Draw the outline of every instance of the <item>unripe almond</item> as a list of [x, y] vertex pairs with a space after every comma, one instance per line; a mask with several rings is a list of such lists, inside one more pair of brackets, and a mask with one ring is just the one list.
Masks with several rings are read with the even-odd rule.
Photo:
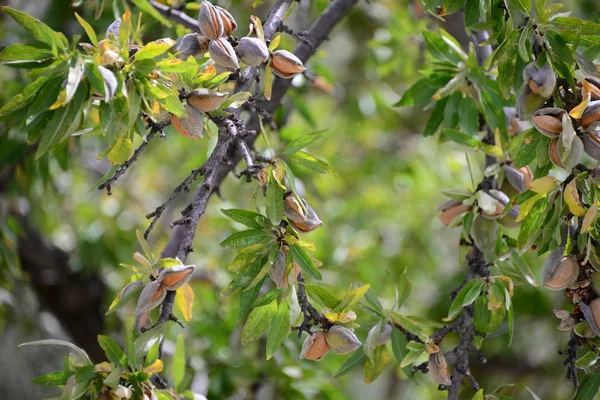
[[202, 35], [211, 40], [214, 40], [224, 35], [224, 24], [219, 12], [209, 1], [203, 0], [198, 19], [200, 31]]
[[600, 121], [600, 100], [596, 100], [589, 103], [580, 120], [580, 125], [586, 130], [591, 124], [595, 122]]
[[183, 37], [177, 47], [177, 51], [180, 52], [179, 58], [186, 59], [190, 56], [195, 57], [200, 57], [208, 51], [209, 42], [207, 38], [199, 36], [196, 32], [191, 34], [188, 34]]
[[243, 62], [251, 66], [258, 66], [265, 62], [268, 58], [269, 54], [268, 49], [264, 41], [258, 38], [245, 37], [240, 39], [239, 43], [235, 50], [238, 55]]
[[218, 6], [214, 6], [218, 14], [221, 19], [223, 26], [223, 36], [230, 36], [235, 29], [237, 28], [237, 24], [235, 20], [231, 14], [226, 10]]
[[591, 310], [593, 318], [593, 320], [597, 328], [600, 328], [600, 298], [595, 298], [597, 299], [592, 300], [589, 306]]
[[591, 157], [597, 160], [600, 160], [600, 137], [596, 132], [588, 130], [583, 134], [582, 139], [583, 143], [585, 152]]
[[290, 199], [291, 195], [285, 198], [284, 207], [284, 214], [292, 225], [303, 232], [308, 232], [314, 230], [323, 225], [323, 222], [318, 217], [314, 210], [310, 207], [304, 199], [301, 200], [307, 212], [304, 212], [295, 199]]
[[283, 288], [287, 287], [287, 281], [285, 271], [286, 273], [286, 255], [284, 251], [280, 249], [278, 256], [270, 268], [270, 272], [271, 278], [276, 285], [277, 288]]
[[157, 279], [157, 280], [162, 286], [168, 290], [172, 291], [176, 290], [185, 284], [190, 278], [194, 272], [196, 268], [194, 265], [179, 265], [181, 266], [176, 266], [162, 270]]
[[548, 151], [549, 153], [549, 157], [552, 162], [556, 165], [560, 167], [564, 167], [564, 164], [562, 163], [560, 155], [558, 151], [558, 139], [554, 139], [550, 142]]
[[326, 335], [327, 342], [333, 351], [339, 354], [346, 354], [351, 352], [359, 348], [362, 344], [358, 339], [352, 330], [342, 326], [336, 325], [330, 328]]
[[330, 348], [329, 344], [327, 342], [325, 332], [320, 331], [310, 335], [306, 338], [303, 344], [301, 352], [300, 357], [309, 360], [314, 360], [318, 361], [322, 359], [323, 356], [329, 352]]
[[547, 64], [538, 69], [534, 61], [525, 67], [523, 71], [523, 79], [529, 86], [532, 92], [546, 98], [552, 95], [556, 85], [556, 75], [550, 66]]
[[435, 381], [438, 383], [449, 387], [452, 383], [449, 375], [446, 361], [442, 351], [437, 352], [429, 355], [429, 363], [428, 367], [431, 374]]
[[468, 211], [472, 208], [471, 207], [458, 201], [452, 200], [451, 201], [458, 203], [453, 205], [442, 210], [442, 213], [438, 217], [441, 223], [445, 225], [445, 226], [449, 226], [455, 217]]
[[153, 281], [146, 285], [142, 291], [139, 296], [135, 313], [137, 315], [152, 310], [162, 302], [166, 295], [167, 290], [157, 281]]
[[208, 112], [217, 110], [226, 99], [228, 94], [218, 92], [218, 91], [203, 88], [201, 89], [197, 89], [191, 92], [188, 96], [187, 100], [188, 104], [192, 106], [196, 110], [202, 112]]
[[175, 115], [171, 115], [171, 123], [182, 136], [192, 139], [199, 139], [203, 137], [203, 133], [204, 123], [203, 118], [201, 113], [189, 104], [187, 104], [184, 106], [189, 117], [180, 118]]
[[561, 115], [563, 115], [559, 113], [549, 114], [551, 113], [545, 114], [543, 113], [544, 109], [535, 112], [532, 117], [532, 122], [538, 131], [544, 135], [548, 137], [555, 138], [562, 132], [562, 126]]
[[543, 266], [543, 283], [545, 287], [555, 290], [563, 290], [577, 280], [580, 268], [579, 264], [574, 256], [563, 257], [563, 249], [560, 248], [549, 254]]
[[284, 50], [277, 50], [272, 54], [271, 59], [270, 66], [274, 74], [282, 78], [286, 79], [290, 79], [298, 74], [303, 73], [305, 69], [301, 60], [292, 53], [288, 51]]
[[219, 38], [210, 42], [209, 47], [209, 52], [210, 56], [216, 64], [226, 68], [236, 69], [239, 68], [239, 65], [237, 57], [233, 48], [226, 38]]

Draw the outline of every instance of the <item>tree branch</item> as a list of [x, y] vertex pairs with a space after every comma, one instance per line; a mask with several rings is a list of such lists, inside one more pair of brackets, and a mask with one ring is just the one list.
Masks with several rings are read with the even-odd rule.
[[197, 20], [189, 16], [183, 12], [172, 8], [166, 5], [160, 3], [154, 0], [150, 0], [149, 3], [161, 14], [169, 19], [186, 27], [196, 32], [199, 32], [199, 24]]

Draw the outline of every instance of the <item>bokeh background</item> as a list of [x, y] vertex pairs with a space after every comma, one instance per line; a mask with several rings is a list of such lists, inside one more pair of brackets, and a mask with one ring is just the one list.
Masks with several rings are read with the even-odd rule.
[[[395, 282], [407, 267], [413, 291], [401, 312], [439, 320], [447, 314], [451, 292], [463, 278], [462, 256], [458, 251], [458, 229], [445, 228], [436, 218], [436, 206], [445, 199], [440, 189], [469, 187], [480, 177], [483, 156], [421, 134], [428, 111], [391, 107], [428, 64], [420, 32], [440, 26], [440, 22], [424, 14], [419, 2], [403, 0], [362, 1], [307, 65], [308, 71], [329, 83], [320, 88], [299, 77], [284, 102], [287, 125], [269, 140], [275, 149], [300, 135], [321, 128], [330, 132], [308, 150], [331, 164], [339, 176], [319, 175], [300, 167], [295, 171], [301, 191], [326, 224], [308, 236], [317, 246], [316, 257], [323, 261], [324, 283], [340, 293], [352, 283], [369, 283], [384, 305], [392, 306]], [[52, 392], [29, 383], [32, 378], [61, 368], [64, 353], [58, 349], [16, 347], [21, 342], [51, 337], [75, 341], [97, 359], [102, 357], [94, 337], [101, 331], [123, 342], [124, 324], [116, 314], [103, 316], [113, 298], [128, 280], [129, 272], [118, 263], [130, 263], [137, 246], [135, 231], [147, 228], [146, 214], [163, 202], [180, 182], [209, 155], [216, 138], [190, 141], [168, 128], [164, 139], [153, 141], [139, 161], [113, 187], [113, 196], [94, 189], [95, 184], [110, 168], [108, 161], [95, 157], [102, 149], [102, 137], [74, 138], [62, 153], [36, 161], [21, 131], [17, 116], [0, 120], [0, 369], [0, 398], [37, 399]], [[196, 296], [192, 320], [184, 329], [189, 359], [188, 377], [191, 389], [212, 399], [437, 399], [445, 397], [430, 377], [417, 374], [417, 384], [406, 379], [393, 363], [376, 382], [366, 386], [358, 369], [340, 378], [331, 377], [346, 358], [332, 353], [319, 363], [298, 359], [301, 343], [292, 334], [271, 361], [265, 361], [259, 342], [243, 347], [238, 342], [242, 325], [237, 319], [239, 292], [227, 297], [219, 294], [232, 278], [227, 268], [235, 253], [219, 247], [220, 241], [239, 228], [218, 211], [222, 208], [253, 208], [254, 185], [231, 175], [221, 189], [221, 198], [214, 196], [200, 224], [189, 261], [200, 267], [192, 283]], [[484, 342], [486, 365], [473, 358], [472, 371], [488, 393], [505, 384], [524, 383], [542, 399], [565, 399], [573, 395], [557, 350], [566, 346], [568, 333], [558, 331], [552, 310], [563, 307], [562, 294], [524, 284], [517, 287], [514, 298], [516, 325], [514, 342], [509, 349], [506, 326]], [[0, 4], [26, 11], [68, 35], [85, 35], [72, 14], [77, 10], [101, 33], [115, 18], [114, 1], [106, 1], [99, 19], [93, 20], [97, 2], [83, 0], [76, 9], [66, 0], [0, 0]], [[0, 106], [19, 93], [28, 81], [27, 72], [0, 65]], [[191, 199], [191, 193], [181, 196], [160, 221], [149, 240], [156, 254], [168, 240], [168, 226]], [[287, 25], [304, 31], [329, 2], [302, 0], [291, 15]], [[243, 32], [250, 14], [266, 17], [271, 1], [252, 9], [250, 0], [215, 1], [235, 16]], [[22, 29], [0, 13], [0, 47], [33, 41]], [[594, 21], [600, 20], [600, 5], [596, 0], [564, 1], [565, 10]], [[146, 17], [146, 40], [183, 35], [183, 28], [169, 29]], [[526, 259], [537, 278], [544, 260]], [[358, 308], [358, 324], [369, 326], [369, 313]], [[518, 398], [531, 398], [521, 387], [505, 390]], [[295, 39], [284, 36], [282, 48], [293, 50]], [[175, 345], [167, 340], [165, 365]], [[172, 341], [181, 329], [173, 325], [168, 338]], [[264, 140], [257, 141], [256, 149], [267, 154]], [[367, 331], [358, 329], [358, 336], [364, 340]]]

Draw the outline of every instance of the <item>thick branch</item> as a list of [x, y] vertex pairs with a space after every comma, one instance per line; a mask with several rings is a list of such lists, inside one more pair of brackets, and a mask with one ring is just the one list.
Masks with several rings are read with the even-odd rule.
[[160, 3], [154, 0], [150, 0], [149, 3], [158, 11], [164, 16], [173, 21], [182, 25], [196, 32], [199, 32], [199, 25], [197, 20], [189, 16], [183, 12], [172, 8], [166, 5]]

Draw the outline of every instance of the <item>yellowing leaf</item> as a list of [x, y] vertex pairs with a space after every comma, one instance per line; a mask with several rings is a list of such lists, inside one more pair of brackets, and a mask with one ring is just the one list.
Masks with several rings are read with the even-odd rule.
[[114, 165], [119, 165], [124, 163], [129, 157], [131, 153], [133, 146], [132, 140], [126, 135], [121, 135], [117, 140], [117, 141], [107, 155], [107, 159]]
[[544, 176], [546, 177], [539, 178], [532, 181], [530, 185], [530, 190], [536, 193], [546, 194], [555, 187], [558, 181], [555, 177], [551, 176]]
[[590, 208], [586, 213], [582, 224], [581, 231], [582, 233], [587, 232], [589, 228], [596, 218], [597, 217], [598, 207], [598, 202], [595, 200]]
[[271, 42], [271, 43], [268, 49], [270, 50], [268, 51], [274, 51], [278, 47], [280, 43], [281, 35], [277, 35]]
[[587, 213], [581, 202], [579, 197], [579, 193], [576, 186], [576, 180], [574, 179], [566, 185], [564, 193], [564, 199], [571, 213], [576, 216], [583, 216]]
[[515, 221], [518, 222], [522, 221], [529, 213], [537, 201], [542, 198], [545, 197], [545, 193], [540, 193], [536, 195], [523, 202], [523, 203], [519, 205], [519, 214]]
[[157, 373], [162, 371], [164, 366], [163, 367], [163, 363], [160, 359], [158, 360], [157, 360], [152, 364], [144, 369], [144, 372], [150, 374], [152, 374]]
[[356, 315], [353, 311], [349, 311], [347, 312], [330, 312], [322, 314], [331, 322], [334, 323], [338, 322], [341, 323], [346, 323], [354, 321], [356, 319]]
[[66, 100], [66, 89], [63, 89], [59, 94], [57, 99], [54, 104], [49, 107], [49, 110], [54, 110], [60, 107], [65, 104]]
[[585, 78], [582, 83], [583, 83], [582, 92], [582, 102], [572, 109], [569, 114], [572, 118], [579, 119], [583, 114], [585, 110], [588, 106], [590, 102], [591, 98], [591, 87], [589, 82]]
[[187, 283], [177, 290], [176, 295], [176, 304], [179, 309], [182, 313], [185, 321], [190, 321], [192, 318], [192, 308], [194, 300], [194, 293], [190, 285]]
[[135, 56], [134, 56], [136, 60], [147, 59], [156, 57], [162, 54], [175, 45], [176, 42], [172, 39], [168, 38], [163, 38], [149, 43], [136, 52]]

